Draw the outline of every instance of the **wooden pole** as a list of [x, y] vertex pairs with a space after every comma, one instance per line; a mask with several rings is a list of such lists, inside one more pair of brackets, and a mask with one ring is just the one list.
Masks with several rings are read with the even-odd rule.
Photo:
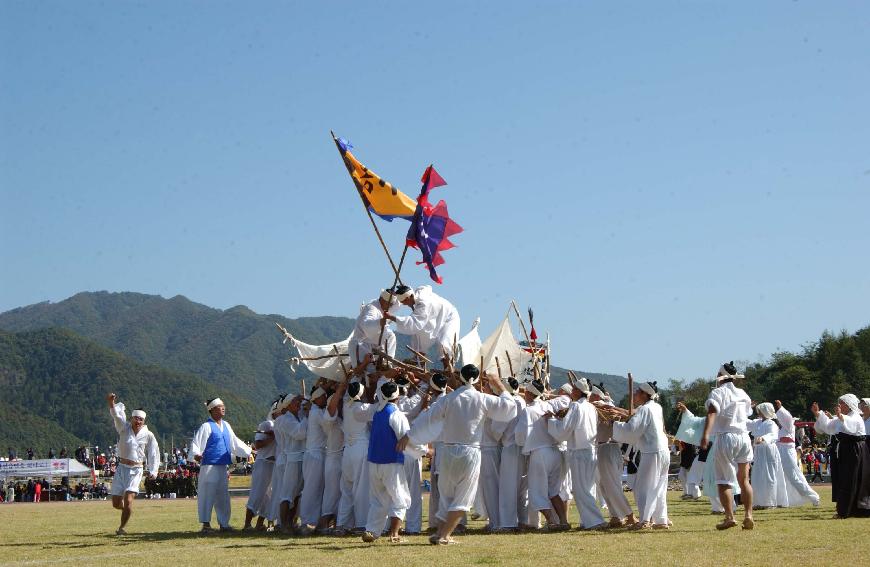
[[633, 390], [634, 389], [632, 373], [629, 371], [627, 375], [628, 379], [628, 383], [629, 411], [629, 415], [633, 415], [634, 411]]
[[502, 378], [502, 372], [499, 360], [499, 359], [496, 355], [495, 360], [495, 362], [497, 367], [497, 371], [500, 381]]
[[[360, 197], [364, 208], [378, 239], [394, 272], [395, 276], [397, 282], [401, 283], [400, 272], [392, 258], [369, 209], [369, 204], [368, 200], [365, 196], [363, 187], [359, 184], [358, 180], [351, 175], [352, 179]], [[338, 150], [344, 159], [345, 150], [342, 149], [334, 133], [330, 130], [334, 142]], [[351, 169], [347, 162], [344, 162], [350, 173]]]
[[519, 380], [515, 374], [510, 357], [509, 353], [506, 349], [505, 353], [509, 368], [510, 374], [510, 375]]
[[350, 376], [350, 372], [347, 368], [344, 362], [341, 358], [336, 345], [333, 345], [333, 349], [335, 353], [335, 355], [339, 357], [339, 361], [343, 371], [345, 375], [345, 382], [347, 382]]

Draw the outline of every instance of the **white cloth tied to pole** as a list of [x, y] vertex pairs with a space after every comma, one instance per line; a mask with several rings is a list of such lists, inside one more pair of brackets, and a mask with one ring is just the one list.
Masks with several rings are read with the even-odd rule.
[[[323, 345], [312, 345], [300, 341], [291, 335], [288, 340], [298, 351], [301, 358], [314, 358], [328, 356], [319, 360], [300, 360], [301, 363], [317, 376], [339, 382], [345, 382], [345, 376], [341, 362], [349, 369], [350, 360], [347, 354], [350, 337], [340, 342]], [[342, 356], [329, 356], [337, 353]]]
[[476, 318], [470, 331], [460, 339], [458, 340], [458, 344], [460, 352], [461, 365], [470, 364], [479, 364], [479, 356], [482, 343], [478, 330], [480, 318]]

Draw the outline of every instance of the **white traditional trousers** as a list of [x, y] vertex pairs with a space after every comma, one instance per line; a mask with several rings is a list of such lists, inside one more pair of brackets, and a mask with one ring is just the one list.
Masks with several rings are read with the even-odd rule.
[[493, 529], [501, 527], [499, 493], [500, 450], [498, 446], [481, 448], [481, 461], [478, 485], [479, 497], [482, 501], [488, 518], [488, 528]]
[[368, 469], [370, 492], [370, 497], [368, 517], [366, 523], [366, 531], [370, 532], [376, 536], [380, 535], [389, 518], [394, 517], [403, 520], [411, 499], [407, 488], [407, 476], [403, 464], [396, 463], [384, 464], [367, 463]]
[[210, 523], [213, 509], [220, 527], [228, 527], [231, 513], [230, 500], [228, 490], [227, 465], [202, 465], [199, 472], [197, 490], [199, 523]]
[[598, 461], [599, 483], [603, 499], [607, 505], [609, 513], [612, 518], [623, 519], [633, 512], [624, 492], [622, 482], [622, 474], [624, 462], [622, 453], [619, 445], [614, 443], [603, 443], [598, 446]]
[[306, 451], [302, 463], [303, 488], [299, 506], [300, 523], [309, 525], [316, 525], [320, 519], [324, 489], [324, 477], [325, 449], [315, 449]]
[[598, 525], [604, 522], [594, 494], [597, 480], [597, 454], [595, 448], [568, 451], [572, 482], [572, 491], [582, 526], [587, 529]]
[[362, 439], [346, 447], [342, 455], [341, 494], [336, 525], [347, 529], [360, 528], [364, 527], [367, 519], [369, 504], [369, 487], [367, 453], [368, 447], [367, 439]]
[[651, 522], [655, 524], [667, 524], [668, 520], [667, 504], [666, 500], [667, 494], [668, 468], [670, 461], [670, 454], [666, 449], [655, 453], [642, 453], [635, 481], [634, 490], [638, 508], [639, 522]]
[[270, 515], [272, 473], [274, 468], [275, 461], [262, 459], [255, 461], [251, 478], [251, 482], [249, 495], [246, 506], [254, 515], [266, 518]]

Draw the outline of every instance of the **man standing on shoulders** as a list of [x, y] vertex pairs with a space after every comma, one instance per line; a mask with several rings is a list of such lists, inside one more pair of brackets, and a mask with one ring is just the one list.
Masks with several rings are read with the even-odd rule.
[[384, 319], [394, 321], [398, 333], [411, 336], [411, 347], [422, 353], [427, 353], [432, 346], [438, 346], [438, 354], [443, 357], [444, 353], [452, 353], [460, 330], [460, 318], [457, 309], [447, 300], [436, 294], [430, 286], [426, 285], [413, 289], [403, 285], [395, 289], [395, 299], [400, 303], [411, 308], [412, 314], [396, 316], [389, 312], [383, 314]]
[[160, 464], [158, 444], [155, 437], [145, 425], [146, 413], [141, 409], [137, 409], [132, 412], [131, 422], [127, 422], [124, 403], [116, 403], [116, 395], [112, 392], [106, 397], [115, 428], [119, 435], [118, 445], [118, 465], [111, 486], [112, 504], [115, 509], [121, 510], [121, 523], [115, 534], [125, 535], [125, 527], [131, 516], [133, 501], [138, 493], [143, 473], [143, 467], [146, 461], [148, 466], [148, 478], [153, 479], [156, 475]]
[[228, 489], [227, 466], [231, 464], [233, 456], [249, 458], [252, 448], [236, 437], [229, 423], [223, 420], [226, 411], [225, 406], [220, 397], [204, 402], [211, 417], [195, 433], [191, 446], [194, 459], [201, 464], [198, 480], [198, 508], [199, 520], [202, 524], [202, 533], [212, 532], [210, 521], [214, 508], [221, 531], [233, 531], [229, 525], [231, 510]]

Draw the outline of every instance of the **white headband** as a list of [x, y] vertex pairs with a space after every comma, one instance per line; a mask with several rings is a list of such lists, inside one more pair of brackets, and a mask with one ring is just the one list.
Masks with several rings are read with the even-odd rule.
[[[356, 401], [360, 400], [364, 392], [364, 389], [361, 383], [357, 381], [351, 383], [348, 387], [348, 397], [352, 400]], [[357, 394], [354, 396], [349, 393], [350, 386], [356, 383], [359, 387]]]
[[533, 382], [528, 382], [525, 386], [526, 390], [530, 391], [536, 398], [543, 396], [543, 392], [539, 390], [534, 386]]
[[132, 417], [136, 417], [140, 418], [144, 420], [146, 417], [146, 412], [137, 409], [132, 411]]
[[573, 389], [573, 385], [569, 382], [567, 382], [561, 386], [560, 389], [564, 394], [570, 395]]
[[[864, 404], [865, 406], [870, 407], [870, 398], [861, 398], [861, 400]], [[869, 432], [868, 434], [870, 434]]]
[[224, 405], [223, 401], [219, 398], [215, 398], [215, 399], [208, 403], [207, 406], [207, 410], [211, 410], [216, 407], [220, 405]]
[[391, 290], [385, 288], [380, 294], [380, 298], [391, 305], [395, 304], [397, 301], [397, 296], [391, 293]]
[[845, 403], [852, 411], [859, 412], [858, 402], [858, 398], [854, 394], [848, 393], [839, 397], [839, 401]]
[[768, 402], [767, 402], [756, 405], [756, 412], [761, 416], [767, 419], [773, 419], [775, 415], [775, 409], [773, 405]]
[[736, 380], [741, 379], [745, 379], [745, 375], [741, 374], [731, 374], [725, 369], [724, 365], [721, 365], [717, 374], [717, 383], [725, 379], [732, 379]]
[[320, 387], [317, 387], [311, 395], [311, 400], [313, 400], [325, 395], [326, 393], [327, 392]]
[[652, 384], [647, 382], [643, 382], [638, 384], [638, 388], [649, 395], [652, 400], [658, 400], [658, 394]]
[[588, 379], [584, 378], [585, 377], [580, 377], [574, 385], [577, 388], [583, 393], [588, 395], [592, 392]]
[[387, 382], [381, 386], [380, 390], [380, 394], [385, 401], [393, 401], [399, 398], [399, 389], [397, 385], [392, 393], [388, 396], [384, 390], [384, 386], [388, 385], [393, 383]]
[[590, 390], [592, 391], [590, 393], [598, 396], [603, 399], [607, 397], [606, 396], [602, 390], [596, 386], [592, 385]]

